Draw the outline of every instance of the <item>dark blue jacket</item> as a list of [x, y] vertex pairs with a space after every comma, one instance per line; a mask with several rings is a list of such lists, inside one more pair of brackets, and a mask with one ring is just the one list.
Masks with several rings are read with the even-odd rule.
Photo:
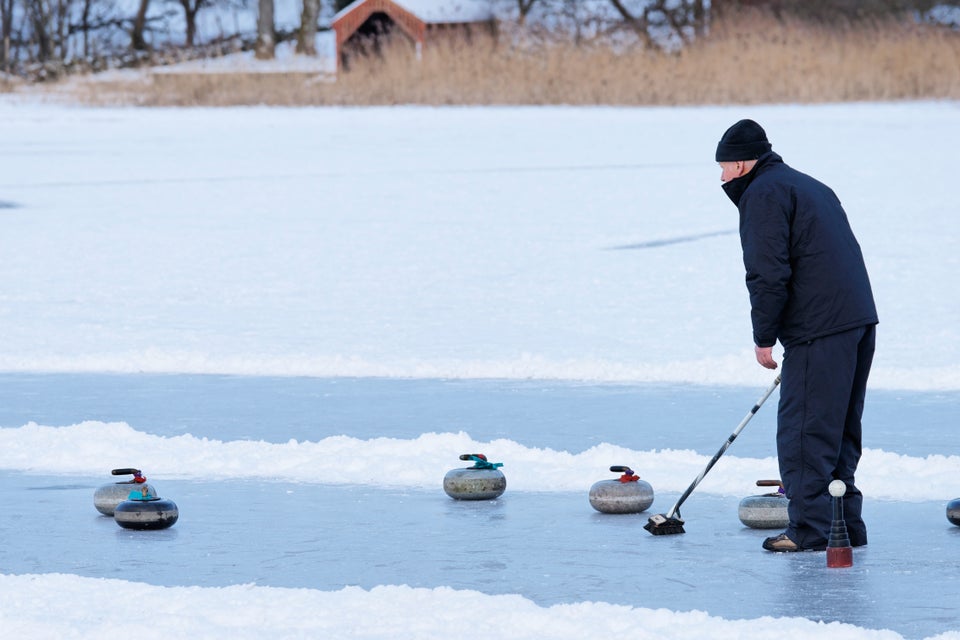
[[741, 242], [750, 301], [755, 345], [762, 347], [773, 346], [778, 339], [784, 347], [878, 322], [877, 313], [861, 250], [838, 198], [826, 185], [786, 165], [778, 154], [771, 151], [761, 156], [751, 173], [723, 184], [723, 189], [739, 209]]

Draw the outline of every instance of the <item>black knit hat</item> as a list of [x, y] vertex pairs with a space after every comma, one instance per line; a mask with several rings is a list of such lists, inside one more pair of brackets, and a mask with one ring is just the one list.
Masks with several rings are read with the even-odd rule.
[[749, 119], [743, 119], [731, 126], [723, 135], [717, 147], [716, 162], [751, 160], [759, 158], [763, 154], [772, 149], [765, 132], [759, 124]]

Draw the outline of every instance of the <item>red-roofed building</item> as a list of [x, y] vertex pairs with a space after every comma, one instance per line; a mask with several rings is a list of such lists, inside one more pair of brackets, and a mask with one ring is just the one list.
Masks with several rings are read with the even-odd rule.
[[365, 49], [370, 42], [377, 49], [381, 40], [398, 32], [412, 42], [418, 55], [431, 39], [442, 33], [447, 34], [460, 29], [468, 35], [473, 27], [492, 29], [494, 16], [490, 0], [356, 0], [334, 16], [331, 26], [336, 34], [336, 53], [338, 69], [346, 63], [352, 49]]

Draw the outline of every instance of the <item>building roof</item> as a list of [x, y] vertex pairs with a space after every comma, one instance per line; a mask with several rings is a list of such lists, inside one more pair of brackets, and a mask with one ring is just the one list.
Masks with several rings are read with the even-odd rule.
[[[423, 22], [440, 24], [447, 23], [482, 22], [495, 18], [491, 0], [391, 0], [397, 5], [414, 15]], [[366, 0], [356, 0], [336, 14], [333, 19], [334, 22], [363, 4]]]

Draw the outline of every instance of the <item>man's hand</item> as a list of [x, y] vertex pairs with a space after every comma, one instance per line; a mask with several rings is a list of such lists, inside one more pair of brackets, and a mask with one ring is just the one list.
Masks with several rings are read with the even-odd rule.
[[755, 353], [757, 361], [762, 366], [768, 369], [776, 369], [778, 366], [772, 355], [772, 347], [763, 347], [755, 346]]

